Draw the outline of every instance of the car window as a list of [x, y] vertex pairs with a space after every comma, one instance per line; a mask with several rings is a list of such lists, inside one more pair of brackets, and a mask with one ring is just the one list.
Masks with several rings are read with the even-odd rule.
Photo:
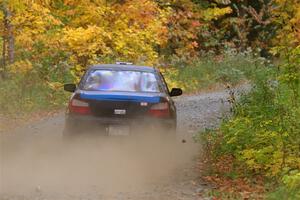
[[96, 91], [113, 91], [136, 92], [159, 92], [159, 88], [155, 74], [148, 72], [133, 71], [129, 71], [119, 70], [121, 71], [113, 70], [94, 70], [89, 73], [83, 85], [83, 90]]

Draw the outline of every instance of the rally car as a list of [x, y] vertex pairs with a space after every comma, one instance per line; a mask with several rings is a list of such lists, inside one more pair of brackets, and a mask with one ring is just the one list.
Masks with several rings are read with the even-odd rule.
[[64, 133], [65, 136], [94, 132], [97, 134], [112, 135], [130, 135], [137, 129], [141, 132], [155, 128], [161, 128], [168, 131], [175, 131], [177, 121], [176, 108], [174, 102], [171, 97], [182, 95], [182, 90], [179, 88], [173, 88], [170, 92], [162, 74], [155, 67], [141, 66], [136, 66], [129, 63], [118, 63], [116, 64], [106, 64], [94, 65], [88, 68], [78, 85], [72, 84], [65, 84], [64, 89], [72, 93], [67, 109]]

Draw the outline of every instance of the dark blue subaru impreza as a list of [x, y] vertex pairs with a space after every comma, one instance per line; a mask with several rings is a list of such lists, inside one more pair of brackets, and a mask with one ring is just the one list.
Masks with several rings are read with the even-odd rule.
[[118, 63], [116, 64], [94, 65], [89, 68], [83, 76], [77, 87], [75, 84], [65, 84], [63, 89], [73, 93], [70, 99], [66, 114], [66, 120], [65, 124], [64, 135], [67, 136], [89, 132], [94, 132], [107, 135], [128, 135], [133, 133], [135, 129], [146, 130], [153, 128], [161, 128], [172, 131], [176, 131], [176, 108], [171, 97], [182, 95], [182, 90], [178, 88], [173, 88], [170, 92], [163, 77], [157, 68], [142, 66], [136, 66], [129, 63]]

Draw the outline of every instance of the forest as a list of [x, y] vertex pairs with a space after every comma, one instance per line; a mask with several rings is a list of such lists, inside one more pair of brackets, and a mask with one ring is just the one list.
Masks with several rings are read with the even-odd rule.
[[[68, 96], [63, 90], [63, 83], [77, 82], [89, 65], [97, 63], [114, 63], [118, 61], [126, 61], [141, 65], [149, 65], [159, 67], [171, 86], [180, 85], [185, 91], [190, 93], [219, 85], [233, 87], [246, 81], [252, 85], [251, 91], [232, 103], [232, 116], [223, 120], [220, 128], [199, 133], [196, 139], [203, 143], [205, 155], [212, 170], [208, 176], [213, 183], [218, 184], [219, 176], [224, 180], [235, 180], [238, 186], [241, 180], [252, 182], [263, 179], [263, 187], [252, 191], [263, 193], [263, 199], [300, 199], [300, 38], [300, 0], [294, 0], [0, 0], [0, 116], [13, 117], [17, 114], [27, 116], [38, 111], [60, 109], [64, 107]], [[227, 191], [230, 199], [239, 192], [232, 187]], [[220, 162], [226, 163], [226, 166], [220, 166]]]

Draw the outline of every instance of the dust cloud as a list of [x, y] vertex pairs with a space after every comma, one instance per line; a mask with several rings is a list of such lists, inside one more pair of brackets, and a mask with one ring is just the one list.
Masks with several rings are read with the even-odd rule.
[[112, 194], [118, 192], [131, 192], [143, 190], [154, 185], [167, 184], [182, 173], [182, 169], [190, 163], [192, 159], [198, 151], [198, 146], [191, 142], [183, 143], [178, 139], [157, 136], [162, 134], [155, 134], [155, 137], [150, 135], [141, 137], [105, 137], [87, 136], [78, 138], [68, 141], [62, 138], [60, 134], [51, 134], [51, 130], [47, 130], [47, 134], [1, 134], [0, 163], [0, 195], [22, 195], [26, 196], [35, 193], [43, 193], [56, 195], [65, 194], [79, 195], [86, 193], [91, 193]]

